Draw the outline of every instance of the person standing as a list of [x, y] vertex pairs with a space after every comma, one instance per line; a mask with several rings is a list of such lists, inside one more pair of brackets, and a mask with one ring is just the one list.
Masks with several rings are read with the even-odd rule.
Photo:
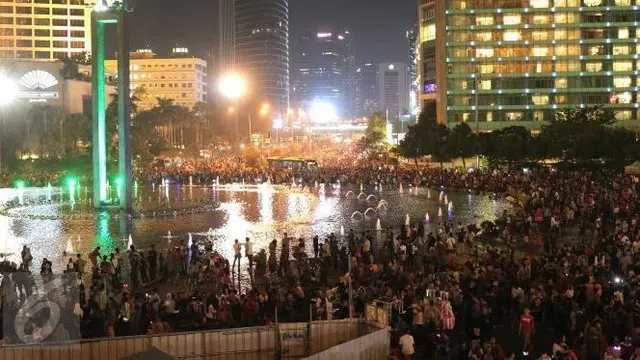
[[253, 245], [251, 242], [249, 237], [246, 237], [245, 248], [245, 255], [248, 259], [249, 265], [249, 272], [251, 275], [251, 270], [253, 266]]
[[531, 343], [531, 338], [535, 331], [535, 321], [534, 317], [530, 313], [529, 308], [525, 308], [523, 314], [520, 319], [519, 333], [523, 340], [524, 345], [524, 349], [527, 350]]
[[233, 245], [234, 256], [234, 260], [232, 266], [232, 271], [235, 267], [237, 261], [238, 264], [238, 270], [240, 269], [241, 253], [241, 246], [239, 243], [238, 239], [235, 239], [235, 241]]
[[406, 330], [404, 334], [400, 337], [399, 342], [403, 356], [404, 360], [410, 360], [415, 351], [415, 342], [413, 336], [411, 335], [409, 330]]

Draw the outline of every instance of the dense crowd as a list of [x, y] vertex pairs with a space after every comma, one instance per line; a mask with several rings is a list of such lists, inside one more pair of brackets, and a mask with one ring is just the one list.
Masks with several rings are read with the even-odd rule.
[[[59, 295], [84, 337], [95, 337], [155, 333], [195, 329], [263, 325], [278, 321], [308, 321], [311, 302], [313, 319], [330, 319], [364, 315], [366, 304], [373, 302], [390, 308], [395, 345], [401, 345], [397, 355], [444, 359], [503, 359], [513, 356], [566, 359], [640, 359], [640, 347], [636, 348], [636, 327], [640, 322], [640, 230], [636, 183], [632, 177], [613, 173], [564, 172], [546, 169], [525, 172], [521, 169], [464, 172], [453, 170], [427, 169], [419, 170], [343, 164], [339, 167], [323, 167], [315, 173], [302, 175], [302, 181], [387, 186], [406, 184], [483, 192], [512, 197], [515, 210], [501, 214], [496, 223], [466, 224], [443, 221], [395, 227], [382, 232], [348, 233], [343, 239], [333, 234], [320, 234], [312, 239], [297, 239], [286, 234], [255, 254], [250, 238], [233, 244], [235, 259], [224, 259], [207, 244], [181, 244], [169, 249], [141, 251], [132, 246], [125, 257], [118, 252], [106, 254], [97, 247], [86, 262], [80, 254], [69, 260], [68, 273], [80, 280], [76, 294], [61, 287]], [[12, 277], [5, 276], [2, 283], [3, 315], [6, 320], [38, 284], [29, 279], [32, 260], [27, 247]], [[241, 271], [247, 271], [255, 286], [239, 291], [232, 280]], [[159, 176], [197, 176], [193, 168], [182, 172]], [[353, 291], [353, 308], [349, 308], [348, 284], [351, 279]], [[40, 274], [48, 274], [52, 264], [44, 259]], [[278, 177], [262, 168], [253, 175]], [[221, 176], [201, 168], [201, 176]], [[71, 336], [60, 329], [63, 335], [50, 335], [56, 340]], [[246, 257], [251, 260], [248, 268], [239, 267]], [[130, 275], [126, 282], [122, 275], [125, 265]], [[32, 333], [43, 325], [35, 323], [30, 325]], [[239, 176], [233, 169], [226, 175]], [[283, 178], [294, 174], [277, 174]], [[91, 281], [87, 290], [84, 281]]]

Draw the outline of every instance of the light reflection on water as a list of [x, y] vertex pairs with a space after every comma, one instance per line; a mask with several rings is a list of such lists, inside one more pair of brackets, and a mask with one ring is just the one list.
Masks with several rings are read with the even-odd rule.
[[[124, 249], [127, 243], [126, 237], [130, 226], [135, 246], [145, 249], [154, 244], [159, 248], [177, 244], [182, 240], [186, 241], [189, 233], [204, 233], [213, 228], [214, 247], [228, 258], [232, 257], [232, 243], [236, 238], [243, 242], [245, 237], [250, 237], [254, 243], [254, 252], [266, 247], [272, 239], [280, 240], [284, 232], [295, 237], [303, 237], [309, 241], [308, 251], [312, 251], [311, 238], [317, 234], [321, 236], [339, 232], [341, 226], [358, 231], [374, 228], [379, 217], [383, 226], [396, 229], [404, 223], [405, 214], [409, 214], [413, 222], [422, 221], [428, 212], [432, 224], [438, 221], [438, 207], [442, 208], [443, 220], [452, 217], [453, 221], [465, 224], [491, 220], [510, 206], [500, 201], [496, 202], [486, 196], [449, 192], [448, 197], [454, 204], [453, 212], [449, 215], [446, 205], [438, 203], [438, 191], [422, 189], [418, 195], [389, 190], [381, 194], [376, 193], [375, 201], [348, 199], [334, 191], [323, 192], [294, 190], [264, 186], [244, 190], [240, 188], [217, 190], [197, 188], [187, 190], [171, 187], [168, 198], [178, 201], [189, 198], [214, 199], [220, 203], [218, 211], [173, 217], [136, 219], [129, 224], [124, 217], [113, 214], [103, 213], [95, 220], [47, 220], [0, 217], [0, 253], [12, 253], [11, 259], [18, 263], [22, 246], [26, 244], [31, 246], [35, 270], [39, 266], [42, 258], [47, 257], [53, 262], [55, 270], [61, 270], [66, 262], [62, 255], [70, 239], [75, 251], [87, 254], [97, 246], [108, 253], [117, 247]], [[31, 206], [14, 210], [17, 214], [55, 214], [60, 212], [60, 203]], [[381, 198], [388, 202], [388, 210], [353, 221], [350, 216], [356, 211], [363, 213], [368, 207], [376, 208]], [[18, 195], [14, 189], [1, 189], [0, 194], [0, 204]], [[158, 199], [156, 194], [142, 194], [143, 199]], [[37, 193], [42, 194], [44, 189], [25, 189]], [[176, 237], [171, 239], [166, 237], [168, 230]], [[155, 189], [160, 194], [165, 195], [166, 189]], [[195, 241], [206, 237], [193, 235]]]

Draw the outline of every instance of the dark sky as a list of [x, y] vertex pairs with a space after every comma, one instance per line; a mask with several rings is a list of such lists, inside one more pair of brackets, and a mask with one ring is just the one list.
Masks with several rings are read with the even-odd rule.
[[[292, 60], [296, 58], [297, 39], [304, 30], [322, 26], [343, 27], [350, 29], [354, 37], [354, 47], [357, 62], [405, 61], [407, 56], [407, 43], [405, 39], [405, 32], [415, 22], [416, 0], [291, 0], [291, 35]], [[168, 53], [172, 47], [178, 44], [187, 46], [201, 56], [214, 48], [217, 29], [217, 0], [127, 0], [135, 8], [132, 24], [132, 47], [137, 48], [149, 44], [158, 54]]]

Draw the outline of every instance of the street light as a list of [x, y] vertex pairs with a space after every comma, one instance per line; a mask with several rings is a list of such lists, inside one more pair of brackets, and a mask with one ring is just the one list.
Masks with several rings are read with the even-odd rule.
[[238, 107], [238, 102], [241, 97], [245, 94], [246, 90], [246, 82], [239, 74], [231, 73], [224, 76], [221, 80], [219, 84], [219, 90], [223, 96], [235, 102], [235, 106], [233, 107], [235, 115], [235, 139], [234, 143], [235, 143], [236, 152], [240, 152], [239, 151], [238, 143], [239, 145], [238, 124], [239, 120], [238, 118], [239, 114]]
[[13, 102], [16, 97], [17, 93], [17, 85], [13, 80], [2, 74], [0, 77], [0, 112], [1, 116], [0, 121], [0, 173], [2, 168], [2, 143], [1, 138], [4, 132], [5, 114], [5, 107], [12, 102]]

